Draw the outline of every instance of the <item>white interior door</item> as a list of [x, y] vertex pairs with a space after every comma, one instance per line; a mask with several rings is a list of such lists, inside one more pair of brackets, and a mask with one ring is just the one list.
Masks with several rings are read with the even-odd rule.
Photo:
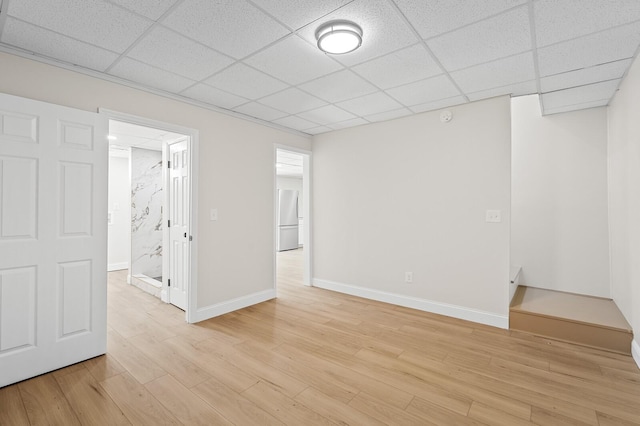
[[187, 293], [189, 280], [190, 262], [190, 218], [189, 145], [187, 140], [182, 140], [169, 145], [169, 219], [170, 223], [169, 236], [170, 240], [169, 255], [169, 302], [186, 311], [187, 303]]
[[97, 114], [7, 95], [0, 93], [0, 387], [106, 353], [107, 166], [108, 156], [106, 119]]

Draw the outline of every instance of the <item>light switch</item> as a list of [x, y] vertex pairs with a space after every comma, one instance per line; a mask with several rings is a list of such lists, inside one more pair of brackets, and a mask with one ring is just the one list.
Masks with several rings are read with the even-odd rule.
[[487, 210], [486, 213], [486, 222], [493, 223], [500, 223], [501, 221], [501, 211], [499, 210]]
[[113, 206], [113, 210], [115, 211], [119, 211], [120, 209], [119, 203], [114, 203]]
[[211, 209], [210, 212], [210, 220], [213, 221], [217, 221], [218, 219], [218, 210], [216, 209]]

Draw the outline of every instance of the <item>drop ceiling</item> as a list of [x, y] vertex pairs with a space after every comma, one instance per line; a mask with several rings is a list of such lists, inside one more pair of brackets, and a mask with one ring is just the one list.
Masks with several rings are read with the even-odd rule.
[[[628, 69], [640, 44], [640, 0], [399, 0], [217, 0], [0, 0], [0, 49], [135, 86], [206, 107], [251, 117], [273, 125], [313, 135], [502, 95], [541, 94], [542, 113], [549, 114], [607, 105]], [[328, 56], [316, 48], [314, 34], [319, 25], [334, 18], [352, 20], [363, 28], [363, 47], [348, 55]]]
[[172, 142], [185, 137], [185, 135], [169, 132], [164, 130], [147, 127], [113, 120], [109, 120], [109, 124], [110, 148], [125, 148], [134, 147], [153, 150], [161, 150], [164, 142]]

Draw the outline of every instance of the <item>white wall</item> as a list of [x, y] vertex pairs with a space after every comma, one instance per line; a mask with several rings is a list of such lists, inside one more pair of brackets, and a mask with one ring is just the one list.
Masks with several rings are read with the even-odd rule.
[[129, 181], [129, 158], [120, 154], [118, 156], [110, 155], [109, 160], [109, 172], [108, 209], [112, 216], [112, 223], [108, 227], [108, 267], [110, 271], [115, 270], [128, 269], [130, 260], [130, 241], [131, 219], [130, 215], [131, 193], [131, 187]]
[[512, 214], [511, 263], [522, 266], [521, 281], [523, 285], [602, 297], [610, 297], [607, 192], [607, 108], [597, 108], [542, 117], [537, 95], [512, 99]]
[[636, 361], [640, 367], [640, 119], [640, 62], [636, 59], [610, 105], [608, 113], [609, 123], [609, 197], [612, 297], [632, 327], [635, 332], [633, 352]]
[[[199, 234], [194, 236], [194, 243], [198, 245], [198, 307], [203, 308], [273, 289], [274, 205], [273, 188], [274, 144], [282, 144], [309, 150], [311, 144], [309, 138], [279, 130], [132, 88], [5, 53], [0, 53], [0, 92], [95, 112], [100, 107], [162, 121], [199, 130], [199, 189], [198, 198]], [[228, 176], [236, 173], [237, 164], [243, 164], [244, 172], [230, 186]], [[215, 222], [208, 220], [210, 208], [217, 208], [219, 220]]]
[[[510, 102], [507, 96], [450, 108], [454, 120], [441, 124], [438, 111], [319, 135], [313, 138], [314, 285], [325, 287], [500, 326], [507, 327], [509, 264], [510, 187]], [[502, 223], [485, 223], [486, 209], [502, 210]], [[413, 272], [413, 284], [405, 283], [405, 271]]]

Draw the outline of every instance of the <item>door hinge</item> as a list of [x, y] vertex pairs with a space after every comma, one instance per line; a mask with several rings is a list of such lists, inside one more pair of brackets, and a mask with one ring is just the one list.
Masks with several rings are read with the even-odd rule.
[[189, 237], [189, 241], [192, 241], [193, 240], [193, 236], [190, 235]]
[[167, 166], [170, 170], [171, 164], [171, 163], [169, 160], [167, 163]]
[[170, 220], [168, 220], [168, 227], [170, 227]]
[[168, 279], [168, 287], [170, 287], [170, 279]]

